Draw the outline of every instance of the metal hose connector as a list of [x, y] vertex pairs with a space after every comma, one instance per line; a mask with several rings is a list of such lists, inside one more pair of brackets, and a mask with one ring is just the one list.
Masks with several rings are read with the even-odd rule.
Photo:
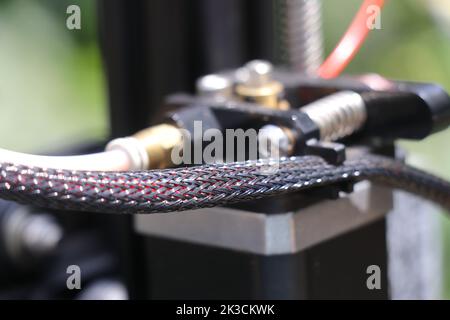
[[126, 154], [128, 158], [129, 166], [128, 170], [141, 170], [163, 168], [172, 166], [171, 155], [172, 149], [182, 143], [182, 133], [177, 127], [167, 124], [161, 124], [142, 130], [131, 137], [119, 138], [115, 139], [108, 143], [105, 150], [110, 151], [119, 150]]
[[294, 70], [312, 75], [316, 74], [323, 60], [323, 40], [321, 10], [321, 0], [279, 0], [276, 20], [277, 24], [279, 58], [281, 62], [287, 64]]
[[364, 124], [367, 118], [366, 106], [363, 99], [360, 94], [350, 91], [343, 91], [331, 95], [316, 101], [301, 108], [315, 123], [319, 127], [321, 140], [336, 140], [348, 136], [361, 128]]

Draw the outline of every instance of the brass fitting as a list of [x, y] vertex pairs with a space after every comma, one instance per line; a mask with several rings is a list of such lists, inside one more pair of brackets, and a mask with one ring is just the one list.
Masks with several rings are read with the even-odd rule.
[[289, 108], [289, 104], [283, 98], [284, 86], [278, 81], [272, 79], [272, 66], [269, 62], [260, 60], [253, 60], [248, 63], [237, 71], [237, 77], [238, 83], [235, 88], [236, 93], [243, 101], [252, 102], [274, 109], [285, 109]]
[[114, 139], [106, 146], [106, 151], [115, 150], [121, 150], [127, 154], [130, 162], [130, 170], [160, 169], [169, 167], [173, 165], [171, 154], [173, 149], [177, 146], [181, 146], [183, 140], [181, 131], [175, 126], [167, 124], [161, 124], [143, 130], [130, 137]]
[[156, 169], [171, 167], [173, 164], [171, 157], [172, 150], [177, 146], [179, 146], [182, 142], [182, 133], [177, 127], [167, 124], [162, 124], [145, 129], [133, 135], [134, 138], [142, 145], [146, 152], [148, 157], [149, 169]]

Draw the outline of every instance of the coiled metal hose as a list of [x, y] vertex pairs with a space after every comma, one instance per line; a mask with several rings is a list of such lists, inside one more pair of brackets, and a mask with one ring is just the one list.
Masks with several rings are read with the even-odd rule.
[[[367, 155], [360, 158], [349, 160], [339, 167], [328, 164], [320, 157], [310, 156], [286, 158], [278, 161], [268, 160], [249, 161], [238, 163], [204, 165], [184, 168], [131, 172], [96, 172], [43, 169], [5, 163], [0, 163], [0, 197], [21, 202], [49, 208], [114, 213], [149, 213], [178, 211], [223, 205], [338, 183], [346, 181], [357, 181], [366, 179], [389, 186], [404, 189], [434, 201], [446, 208], [450, 208], [450, 183], [391, 159], [372, 155]], [[267, 167], [274, 169], [273, 174], [265, 174]]]
[[294, 70], [308, 74], [315, 75], [323, 61], [323, 43], [321, 11], [321, 0], [278, 0], [276, 21], [278, 38], [277, 45], [279, 59], [281, 63], [289, 65]]
[[301, 110], [309, 116], [319, 128], [320, 132], [320, 139], [330, 141], [339, 139], [347, 136], [360, 129], [364, 124], [367, 118], [366, 106], [363, 99], [360, 94], [350, 91], [342, 91], [318, 100], [301, 108]]

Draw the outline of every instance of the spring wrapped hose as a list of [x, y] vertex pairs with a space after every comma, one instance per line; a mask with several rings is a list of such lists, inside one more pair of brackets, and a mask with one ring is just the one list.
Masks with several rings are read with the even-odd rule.
[[450, 183], [429, 174], [388, 158], [370, 155], [346, 161], [343, 165], [335, 166], [326, 163], [322, 158], [315, 156], [292, 157], [278, 160], [275, 172], [265, 175], [265, 167], [275, 165], [269, 160], [251, 161], [236, 163], [205, 165], [184, 168], [131, 172], [95, 172], [59, 170], [22, 166], [6, 163], [0, 163], [0, 197], [6, 199], [48, 208], [111, 213], [152, 213], [178, 211], [223, 205], [317, 187], [347, 181], [369, 180], [418, 194], [439, 204], [446, 208], [450, 208]]

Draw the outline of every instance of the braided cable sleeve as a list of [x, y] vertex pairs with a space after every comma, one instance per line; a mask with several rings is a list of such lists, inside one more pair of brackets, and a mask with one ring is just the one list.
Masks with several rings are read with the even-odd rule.
[[[309, 156], [286, 158], [278, 161], [262, 160], [236, 163], [205, 165], [182, 168], [134, 172], [94, 172], [47, 169], [4, 163], [0, 163], [0, 197], [20, 202], [49, 208], [114, 213], [152, 213], [178, 211], [216, 206], [259, 198], [347, 181], [371, 180], [392, 187], [404, 189], [436, 202], [446, 208], [450, 208], [450, 183], [439, 178], [391, 159], [378, 156], [368, 155], [350, 160], [339, 166], [328, 165], [321, 157]], [[272, 169], [273, 173], [266, 173]]]

